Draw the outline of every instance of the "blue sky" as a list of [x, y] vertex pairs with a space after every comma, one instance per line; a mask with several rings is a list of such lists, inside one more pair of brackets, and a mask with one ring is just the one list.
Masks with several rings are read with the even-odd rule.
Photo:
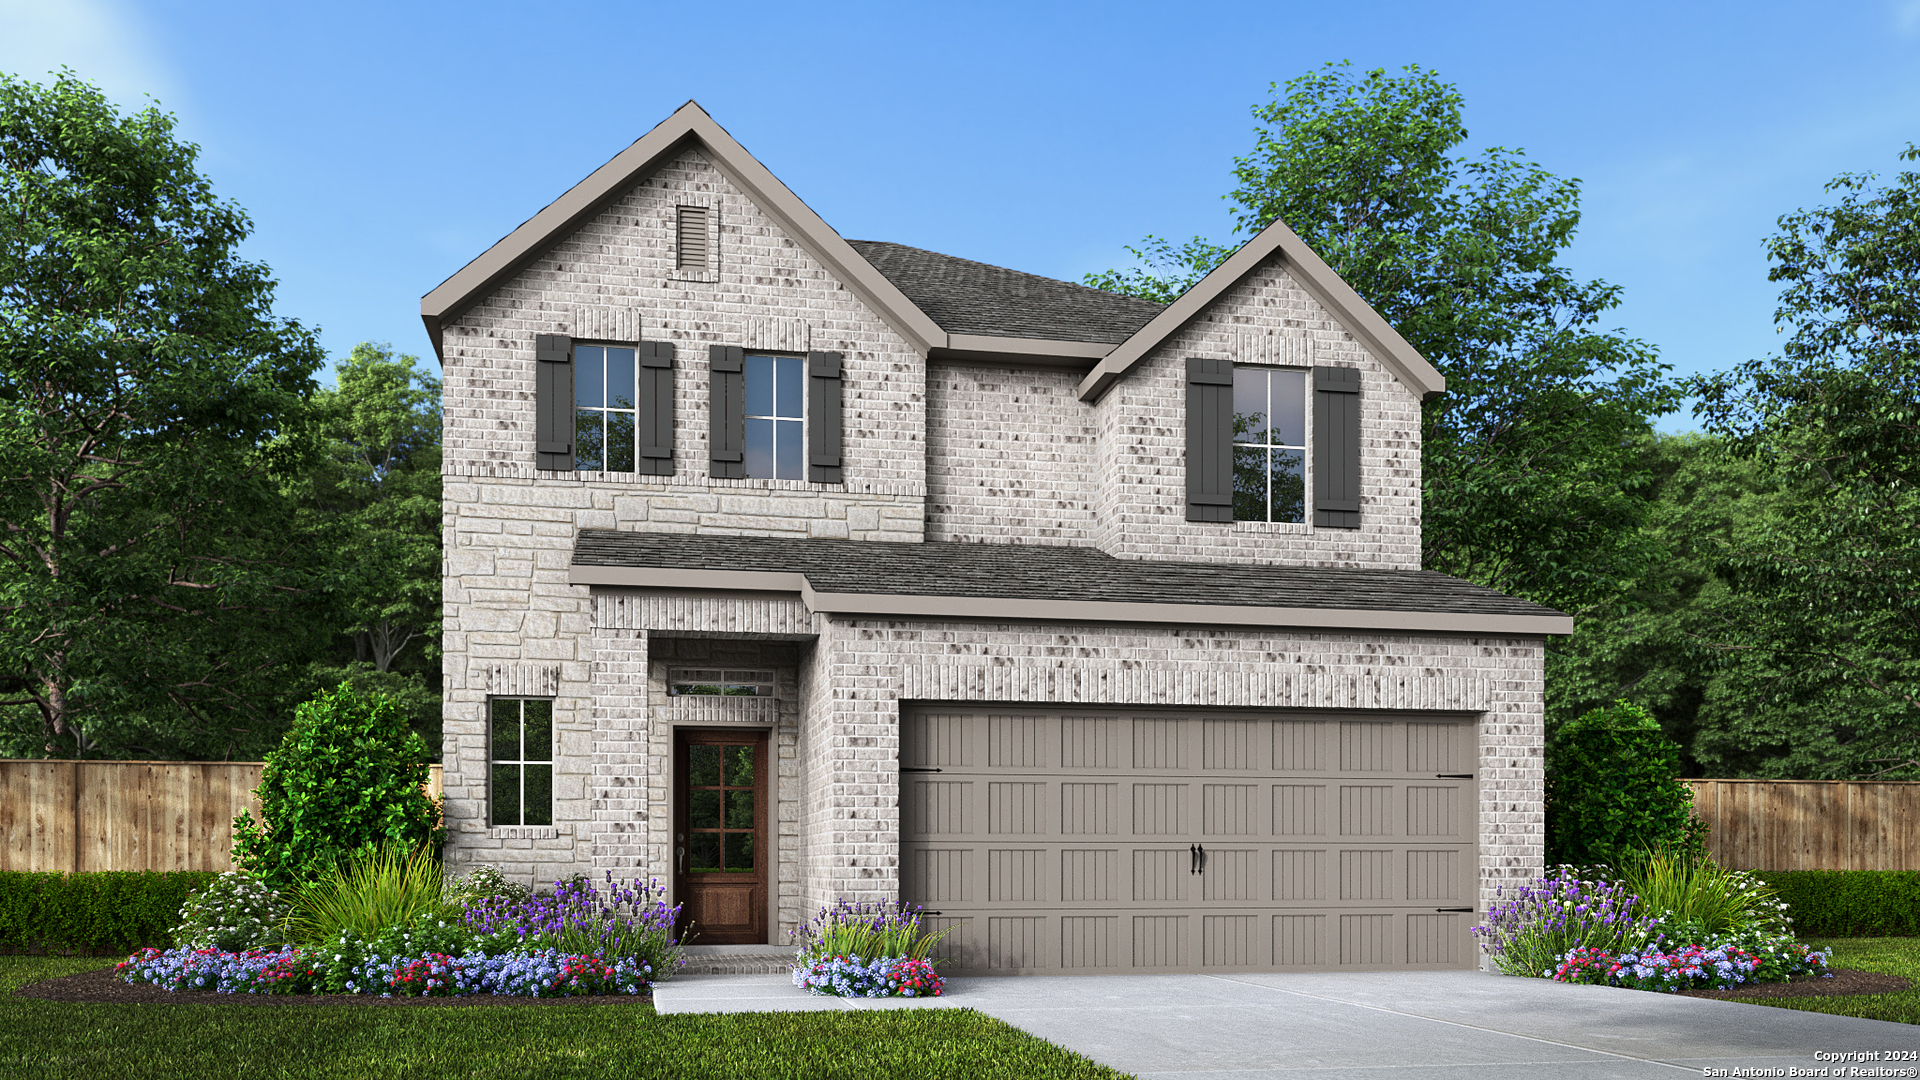
[[66, 64], [130, 107], [151, 95], [177, 117], [219, 193], [248, 209], [258, 228], [246, 251], [276, 271], [279, 313], [319, 327], [332, 355], [365, 338], [431, 356], [417, 313], [420, 296], [692, 97], [846, 237], [896, 241], [1069, 280], [1125, 262], [1122, 246], [1151, 233], [1227, 240], [1231, 158], [1252, 148], [1250, 109], [1280, 83], [1332, 59], [1393, 68], [1418, 62], [1461, 87], [1473, 148], [1520, 147], [1551, 172], [1584, 181], [1584, 224], [1566, 262], [1626, 290], [1615, 324], [1655, 345], [1678, 374], [1722, 369], [1777, 348], [1763, 245], [1779, 214], [1823, 201], [1823, 184], [1841, 171], [1896, 172], [1898, 150], [1920, 137], [1920, 0], [1811, 3], [1400, 3], [616, 4], [163, 2], [159, 0], [0, 0], [0, 70], [36, 77]]

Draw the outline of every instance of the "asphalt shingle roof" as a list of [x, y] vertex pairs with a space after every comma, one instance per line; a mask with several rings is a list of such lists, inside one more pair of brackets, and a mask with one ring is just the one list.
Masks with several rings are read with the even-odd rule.
[[1117, 559], [1093, 548], [1010, 544], [916, 543], [713, 536], [584, 529], [577, 534], [573, 565], [803, 573], [816, 592], [1091, 601], [1540, 616], [1560, 615], [1551, 609], [1436, 572], [1239, 565]]
[[1119, 344], [1162, 311], [1164, 305], [1061, 281], [888, 242], [849, 240], [849, 244], [947, 333]]

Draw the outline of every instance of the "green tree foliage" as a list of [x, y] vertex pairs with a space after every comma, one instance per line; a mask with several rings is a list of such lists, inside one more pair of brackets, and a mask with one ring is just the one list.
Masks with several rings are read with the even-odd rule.
[[1679, 748], [1663, 734], [1659, 722], [1645, 710], [1624, 700], [1609, 708], [1596, 709], [1561, 727], [1549, 740], [1546, 750], [1546, 823], [1548, 863], [1617, 864], [1644, 849], [1684, 842], [1691, 810], [1691, 791], [1678, 778]]
[[[1638, 578], [1655, 554], [1637, 529], [1646, 507], [1644, 472], [1630, 442], [1678, 400], [1650, 346], [1599, 326], [1602, 317], [1620, 302], [1617, 286], [1577, 280], [1556, 261], [1579, 223], [1578, 181], [1555, 178], [1517, 152], [1496, 148], [1474, 157], [1452, 155], [1466, 137], [1459, 91], [1427, 70], [1355, 72], [1342, 63], [1293, 79], [1255, 110], [1257, 146], [1235, 162], [1235, 231], [1250, 234], [1282, 219], [1446, 376], [1449, 391], [1427, 404], [1424, 419], [1424, 565], [1574, 612], [1604, 602]], [[1143, 259], [1154, 267], [1090, 276], [1088, 283], [1161, 300], [1219, 261], [1226, 251], [1197, 239], [1179, 249], [1150, 238]]]
[[424, 793], [430, 758], [421, 736], [409, 730], [404, 712], [392, 699], [376, 694], [366, 695], [345, 683], [298, 707], [292, 728], [267, 760], [258, 789], [262, 813], [257, 822], [247, 810], [234, 820], [234, 862], [279, 890], [321, 879], [341, 860], [380, 844], [397, 844], [409, 850], [425, 845], [437, 849], [442, 839], [439, 806]]
[[273, 315], [270, 272], [236, 254], [251, 225], [241, 209], [217, 199], [196, 166], [197, 148], [175, 138], [173, 118], [153, 108], [123, 117], [94, 88], [68, 73], [47, 87], [0, 74], [0, 656], [0, 700], [16, 742], [50, 755], [224, 756], [275, 723], [274, 676], [324, 637], [330, 559], [285, 525], [293, 515], [284, 488], [314, 457], [305, 404], [323, 356], [309, 330]]
[[[1747, 735], [1764, 743], [1796, 744], [1805, 775], [1920, 777], [1920, 172], [1906, 171], [1882, 189], [1873, 175], [1844, 174], [1826, 186], [1836, 203], [1783, 216], [1769, 245], [1770, 279], [1783, 284], [1775, 322], [1790, 333], [1781, 355], [1692, 383], [1703, 402], [1696, 412], [1731, 448], [1791, 495], [1779, 514], [1751, 537], [1723, 546], [1718, 564], [1747, 611], [1713, 642], [1725, 651], [1748, 654], [1760, 679], [1746, 690], [1771, 706]], [[1920, 161], [1920, 147], [1909, 145], [1901, 158]]]

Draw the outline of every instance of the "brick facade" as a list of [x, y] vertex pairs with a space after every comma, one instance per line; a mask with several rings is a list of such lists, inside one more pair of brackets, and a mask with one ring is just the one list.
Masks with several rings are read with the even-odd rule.
[[[576, 872], [671, 876], [670, 757], [675, 726], [753, 725], [771, 730], [775, 763], [773, 941], [834, 897], [890, 897], [899, 891], [899, 703], [909, 701], [1474, 713], [1479, 716], [1482, 903], [1497, 885], [1537, 871], [1542, 861], [1543, 639], [1274, 629], [862, 620], [810, 612], [797, 596], [633, 591], [568, 584], [574, 538], [581, 528], [910, 542], [926, 540], [1095, 546], [1121, 558], [1417, 570], [1420, 562], [1420, 400], [1275, 261], [1259, 267], [1091, 405], [1078, 399], [1079, 371], [928, 360], [729, 179], [706, 151], [684, 150], [445, 326], [445, 777], [451, 861], [499, 863], [511, 875], [545, 882]], [[1291, 366], [1341, 365], [1362, 371], [1362, 527], [1354, 531], [1268, 523], [1196, 524], [1184, 520], [1184, 357]], [[544, 332], [612, 343], [663, 339], [676, 345], [673, 477], [535, 470], [533, 337]], [[844, 353], [844, 484], [712, 479], [707, 470], [708, 345], [792, 352], [831, 350]], [[558, 736], [553, 826], [488, 827], [486, 709], [490, 696], [552, 697]], [[775, 700], [668, 697], [667, 674], [679, 663], [749, 665], [777, 671]], [[672, 222], [677, 205], [704, 205], [717, 219], [708, 270], [675, 271]]]

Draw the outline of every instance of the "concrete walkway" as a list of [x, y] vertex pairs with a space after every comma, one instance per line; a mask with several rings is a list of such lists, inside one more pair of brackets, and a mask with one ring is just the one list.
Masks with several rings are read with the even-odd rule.
[[1567, 1080], [1714, 1075], [1701, 1070], [1780, 1069], [1776, 1074], [1847, 1075], [1849, 1067], [1895, 1069], [1879, 1075], [1914, 1076], [1915, 1061], [1836, 1062], [1816, 1059], [1815, 1052], [1920, 1050], [1920, 1027], [1719, 1001], [1471, 972], [966, 978], [949, 980], [949, 994], [937, 999], [856, 1001], [805, 995], [783, 975], [683, 976], [655, 988], [655, 1006], [661, 1013], [970, 1007], [1144, 1080], [1307, 1080], [1390, 1076], [1407, 1080], [1493, 1080], [1550, 1075]]

